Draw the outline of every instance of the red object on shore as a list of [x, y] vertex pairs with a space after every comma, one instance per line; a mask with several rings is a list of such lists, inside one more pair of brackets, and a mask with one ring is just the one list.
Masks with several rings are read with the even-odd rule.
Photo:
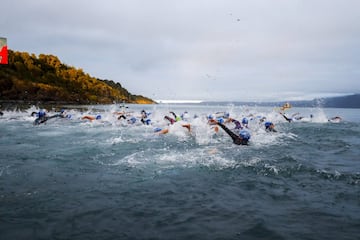
[[0, 64], [8, 64], [8, 51], [6, 42], [6, 38], [0, 38]]

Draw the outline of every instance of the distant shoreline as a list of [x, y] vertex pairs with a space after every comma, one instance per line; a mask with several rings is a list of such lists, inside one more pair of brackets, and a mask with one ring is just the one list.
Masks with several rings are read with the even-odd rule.
[[[341, 97], [322, 98], [310, 100], [302, 101], [278, 101], [272, 102], [266, 101], [262, 102], [258, 101], [257, 102], [237, 101], [217, 101], [195, 100], [155, 100], [155, 103], [150, 104], [198, 104], [211, 105], [228, 104], [232, 104], [238, 106], [252, 106], [275, 107], [281, 107], [284, 103], [289, 102], [292, 107], [307, 107], [330, 108], [354, 108], [352, 109], [360, 108], [360, 94], [354, 94]], [[49, 107], [47, 108], [55, 107], [59, 107], [69, 105], [83, 106], [90, 105], [104, 105], [104, 103], [82, 103], [75, 101], [42, 101], [20, 100], [0, 100], [0, 109], [23, 109], [28, 108], [32, 106]], [[142, 104], [140, 103], [129, 103], [125, 102], [125, 104]], [[121, 104], [123, 102], [114, 102], [117, 104]]]
[[179, 104], [183, 104], [190, 103], [197, 104], [205, 102], [202, 100], [153, 100], [157, 103], [162, 104], [173, 104], [171, 103]]

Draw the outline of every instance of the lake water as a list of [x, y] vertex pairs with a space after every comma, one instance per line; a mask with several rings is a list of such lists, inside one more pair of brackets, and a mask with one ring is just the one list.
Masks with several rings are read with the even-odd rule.
[[[25, 111], [5, 111], [0, 120], [0, 239], [242, 239], [360, 239], [360, 110], [354, 109], [291, 108], [285, 112], [289, 116], [298, 112], [304, 117], [301, 121], [287, 122], [278, 112], [277, 108], [238, 106], [234, 105], [178, 104], [174, 105], [128, 105], [126, 111], [138, 118], [135, 124], [128, 124], [126, 120], [118, 120], [114, 112], [121, 110], [118, 105], [89, 106], [81, 109], [77, 106], [65, 106], [69, 117], [49, 119], [45, 124], [34, 126], [35, 117], [30, 116], [31, 112], [39, 110], [33, 107]], [[240, 120], [245, 116], [249, 119], [249, 129], [251, 136], [248, 147], [235, 145], [222, 129], [217, 132], [207, 124], [207, 115], [223, 111], [229, 113], [231, 117]], [[180, 114], [188, 110], [191, 132], [179, 123], [168, 126], [163, 117], [171, 111]], [[266, 132], [259, 120], [262, 116], [275, 123], [276, 133]], [[139, 120], [141, 109], [150, 112], [151, 125], [143, 125]], [[101, 115], [101, 119], [92, 121], [80, 119], [86, 115]], [[153, 132], [155, 128], [168, 128], [170, 133], [162, 135]], [[343, 121], [333, 124], [327, 119], [339, 115]], [[47, 114], [54, 114], [60, 109], [52, 109]]]

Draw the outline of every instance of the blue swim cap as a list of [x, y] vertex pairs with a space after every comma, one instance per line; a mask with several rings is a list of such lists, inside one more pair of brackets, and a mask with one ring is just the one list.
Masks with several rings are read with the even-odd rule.
[[136, 122], [136, 118], [135, 117], [131, 117], [129, 121], [130, 121], [132, 124]]
[[96, 117], [96, 121], [97, 120], [101, 119], [101, 115], [97, 115]]
[[47, 114], [42, 110], [38, 112], [38, 117], [43, 117]]
[[154, 132], [159, 132], [163, 129], [157, 127], [157, 128], [154, 129]]
[[208, 118], [210, 120], [212, 120], [214, 118], [213, 115], [208, 115], [207, 119]]
[[242, 120], [242, 124], [248, 124], [248, 119], [247, 118], [243, 118]]
[[249, 140], [251, 136], [249, 132], [246, 130], [240, 130], [239, 135], [242, 139], [247, 140]]
[[229, 118], [230, 116], [230, 114], [229, 113], [225, 113], [224, 116], [224, 118]]
[[146, 119], [145, 121], [147, 125], [150, 125], [151, 121], [150, 119]]
[[270, 127], [272, 124], [272, 122], [265, 122], [265, 127], [266, 129]]
[[224, 124], [222, 123], [224, 123], [224, 119], [223, 118], [219, 118], [218, 120], [217, 118], [218, 123]]

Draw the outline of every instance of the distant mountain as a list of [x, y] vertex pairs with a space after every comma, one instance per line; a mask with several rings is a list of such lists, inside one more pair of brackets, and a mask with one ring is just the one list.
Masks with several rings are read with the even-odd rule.
[[8, 50], [8, 65], [0, 65], [0, 100], [2, 101], [46, 103], [52, 102], [55, 103], [88, 104], [107, 104], [115, 102], [138, 103], [147, 104], [156, 103], [152, 100], [142, 96], [130, 94], [120, 83], [116, 83], [111, 80], [103, 80], [92, 77], [81, 69], [76, 68], [62, 63], [57, 56], [41, 54], [38, 56], [24, 52], [16, 52]]
[[354, 95], [349, 95], [337, 97], [317, 98], [312, 100], [296, 101], [289, 101], [267, 102], [253, 102], [225, 101], [217, 102], [211, 101], [207, 102], [203, 102], [203, 104], [214, 105], [222, 105], [231, 103], [236, 105], [259, 106], [279, 107], [283, 105], [288, 102], [294, 107], [312, 107], [335, 108], [360, 108], [360, 94], [352, 94]]
[[350, 95], [338, 97], [325, 98], [319, 99], [315, 99], [314, 101], [319, 101], [322, 107], [335, 108], [360, 108], [360, 94], [352, 94], [354, 95]]

